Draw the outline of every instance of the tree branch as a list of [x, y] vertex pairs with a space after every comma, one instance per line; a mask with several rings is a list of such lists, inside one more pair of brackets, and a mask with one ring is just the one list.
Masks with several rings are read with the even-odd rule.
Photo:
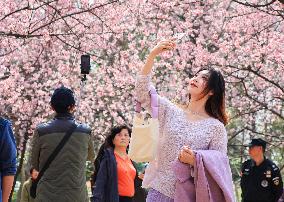
[[276, 2], [276, 0], [273, 0], [265, 4], [260, 5], [256, 4], [251, 4], [247, 2], [244, 2], [246, 3], [236, 0], [232, 0], [232, 1], [242, 5], [251, 7], [255, 8], [266, 7]]
[[276, 115], [282, 119], [284, 119], [284, 116], [276, 111], [272, 109], [269, 108], [267, 104], [262, 102], [255, 98], [250, 95], [249, 94], [245, 84], [244, 81], [241, 81], [241, 82], [243, 85], [245, 92], [246, 96], [250, 99], [259, 104], [267, 110], [271, 112]]
[[69, 17], [76, 15], [82, 14], [83, 13], [92, 11], [92, 10], [100, 8], [116, 2], [118, 2], [118, 0], [115, 0], [104, 4], [102, 4], [93, 8], [88, 9], [72, 13], [68, 14], [65, 15], [60, 17], [61, 18], [57, 18], [53, 20], [52, 20], [49, 22], [37, 28], [31, 32], [29, 33], [32, 34], [37, 31], [47, 26], [48, 26], [53, 23], [61, 19]]

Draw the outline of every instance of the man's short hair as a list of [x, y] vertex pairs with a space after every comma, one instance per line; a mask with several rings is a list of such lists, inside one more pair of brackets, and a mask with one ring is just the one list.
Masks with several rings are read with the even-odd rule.
[[51, 99], [50, 103], [54, 110], [58, 113], [67, 113], [70, 107], [75, 105], [75, 99], [74, 94], [72, 90], [67, 88], [63, 86], [62, 87], [55, 89], [55, 90], [51, 98]]

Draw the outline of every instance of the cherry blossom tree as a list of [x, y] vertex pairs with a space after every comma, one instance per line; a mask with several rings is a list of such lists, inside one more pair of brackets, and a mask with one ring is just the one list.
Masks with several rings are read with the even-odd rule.
[[150, 50], [160, 39], [176, 37], [177, 49], [157, 57], [153, 74], [153, 80], [160, 94], [178, 102], [187, 102], [187, 79], [202, 66], [214, 66], [222, 71], [227, 82], [227, 108], [230, 113], [231, 121], [227, 127], [229, 138], [229, 152], [236, 180], [239, 163], [244, 160], [246, 154], [243, 145], [247, 143], [251, 137], [259, 136], [269, 141], [270, 155], [283, 163], [283, 156], [279, 157], [280, 150], [284, 143], [283, 132], [284, 114], [283, 115], [284, 73], [284, 28], [283, 5], [281, 1], [245, 1], [229, 0], [221, 1], [143, 0], [117, 1], [105, 0], [94, 1], [82, 0], [71, 1], [63, 0], [35, 0], [13, 1], [1, 1], [0, 22], [0, 56], [1, 114], [13, 120], [20, 158], [19, 171], [23, 164], [28, 139], [30, 138], [36, 125], [51, 118], [53, 113], [49, 107], [50, 95], [55, 88], [63, 84], [75, 90], [79, 100], [80, 82], [80, 70], [79, 66], [80, 54], [90, 54], [92, 58], [92, 69], [80, 99], [80, 112], [76, 117], [83, 122], [87, 122], [93, 129], [95, 138], [101, 141], [115, 123], [126, 123], [131, 125], [133, 112], [133, 93], [135, 78]]

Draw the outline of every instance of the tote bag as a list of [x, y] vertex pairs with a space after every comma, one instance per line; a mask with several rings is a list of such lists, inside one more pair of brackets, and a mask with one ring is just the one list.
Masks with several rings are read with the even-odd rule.
[[136, 162], [150, 162], [154, 160], [156, 156], [157, 152], [158, 142], [159, 127], [158, 116], [158, 96], [155, 89], [152, 85], [150, 89], [151, 103], [151, 115], [152, 117], [146, 120], [143, 118], [145, 118], [141, 113], [141, 103], [137, 102], [136, 105], [136, 113], [133, 120], [132, 134], [131, 136], [129, 148], [128, 155], [130, 159]]

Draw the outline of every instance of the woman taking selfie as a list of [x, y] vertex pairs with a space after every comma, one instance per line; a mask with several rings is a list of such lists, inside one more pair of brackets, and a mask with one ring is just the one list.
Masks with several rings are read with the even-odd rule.
[[[219, 71], [212, 68], [206, 68], [197, 72], [194, 77], [189, 80], [188, 87], [189, 100], [187, 105], [182, 107], [176, 106], [167, 99], [159, 95], [158, 102], [159, 136], [159, 145], [156, 159], [150, 163], [145, 174], [143, 183], [144, 187], [150, 188], [147, 198], [147, 202], [170, 202], [174, 201], [189, 202], [230, 201], [234, 201], [230, 169], [227, 156], [227, 134], [224, 126], [228, 122], [225, 110], [225, 84], [223, 76]], [[163, 40], [156, 45], [150, 53], [145, 64], [137, 78], [135, 92], [137, 101], [141, 103], [144, 108], [151, 109], [149, 91], [151, 84], [151, 74], [153, 67], [155, 57], [163, 52], [173, 50], [177, 44], [172, 40]], [[221, 167], [217, 168], [211, 163], [218, 160]], [[211, 177], [208, 179], [204, 172], [209, 172]]]

